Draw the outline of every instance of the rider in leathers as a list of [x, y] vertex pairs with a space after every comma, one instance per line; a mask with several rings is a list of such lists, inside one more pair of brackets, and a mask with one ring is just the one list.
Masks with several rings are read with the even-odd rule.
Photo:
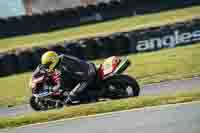
[[[61, 90], [65, 90], [69, 93], [66, 98], [65, 102], [66, 104], [71, 103], [78, 100], [78, 98], [81, 94], [93, 81], [96, 75], [96, 68], [94, 64], [86, 62], [75, 57], [66, 55], [61, 55], [59, 56], [56, 52], [52, 51], [48, 51], [42, 55], [41, 61], [42, 65], [43, 65], [47, 68], [49, 72], [53, 72], [54, 74], [54, 80], [56, 81], [56, 85], [51, 90], [55, 92]], [[71, 84], [72, 82], [73, 80], [73, 84]]]

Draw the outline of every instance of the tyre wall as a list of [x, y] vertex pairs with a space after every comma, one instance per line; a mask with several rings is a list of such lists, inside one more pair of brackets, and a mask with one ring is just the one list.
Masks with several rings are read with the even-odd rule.
[[78, 40], [60, 42], [53, 45], [49, 45], [45, 48], [43, 47], [23, 48], [5, 52], [0, 54], [0, 76], [6, 76], [11, 74], [24, 72], [34, 70], [40, 62], [40, 58], [43, 53], [48, 50], [52, 50], [57, 52], [60, 54], [66, 54], [75, 56], [84, 60], [89, 60], [108, 57], [108, 56], [115, 55], [133, 54], [143, 52], [155, 51], [166, 48], [173, 48], [179, 46], [183, 46], [193, 44], [200, 41], [200, 19], [198, 18], [185, 22], [181, 22], [169, 25], [166, 25], [158, 27], [154, 27], [138, 30], [127, 32], [119, 33], [115, 33], [107, 36], [90, 38]]

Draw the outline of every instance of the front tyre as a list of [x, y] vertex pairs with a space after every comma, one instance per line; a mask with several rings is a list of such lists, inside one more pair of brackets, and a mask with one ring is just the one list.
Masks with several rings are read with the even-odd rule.
[[45, 105], [41, 102], [43, 101], [37, 100], [38, 99], [34, 96], [31, 96], [30, 101], [29, 102], [32, 109], [36, 111], [42, 111], [47, 110], [47, 106], [46, 108]]
[[105, 86], [107, 90], [106, 92], [106, 96], [112, 99], [123, 98], [130, 97], [134, 97], [139, 96], [140, 89], [139, 85], [135, 79], [134, 78], [127, 75], [117, 75], [113, 77], [112, 77], [106, 81]]

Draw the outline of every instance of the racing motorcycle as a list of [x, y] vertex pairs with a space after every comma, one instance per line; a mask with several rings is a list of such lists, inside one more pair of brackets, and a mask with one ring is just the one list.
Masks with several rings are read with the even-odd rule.
[[[95, 81], [92, 85], [92, 89], [87, 89], [86, 88], [87, 92], [82, 92], [84, 93], [80, 96], [78, 104], [96, 102], [100, 100], [115, 99], [125, 98], [130, 97], [135, 97], [139, 95], [140, 89], [139, 85], [135, 79], [135, 78], [129, 76], [124, 74], [122, 74], [130, 65], [131, 64], [127, 57], [121, 57], [113, 56], [106, 59], [105, 59], [104, 63], [96, 66], [97, 68], [97, 75]], [[42, 70], [42, 67], [41, 70], [37, 75], [37, 76], [32, 77], [30, 81], [30, 85], [29, 85], [32, 91], [32, 95], [30, 99], [30, 106], [36, 111], [43, 111], [51, 109], [60, 108], [64, 106], [64, 100], [66, 96], [65, 94], [70, 92], [54, 92], [50, 91], [54, 84], [52, 84], [51, 77], [52, 75], [47, 72], [46, 70]]]

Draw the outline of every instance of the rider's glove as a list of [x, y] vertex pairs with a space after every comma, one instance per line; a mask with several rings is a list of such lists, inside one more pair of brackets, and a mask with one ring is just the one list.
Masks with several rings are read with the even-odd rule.
[[54, 88], [51, 88], [52, 93], [53, 92], [56, 92], [60, 89], [56, 86], [52, 87]]

